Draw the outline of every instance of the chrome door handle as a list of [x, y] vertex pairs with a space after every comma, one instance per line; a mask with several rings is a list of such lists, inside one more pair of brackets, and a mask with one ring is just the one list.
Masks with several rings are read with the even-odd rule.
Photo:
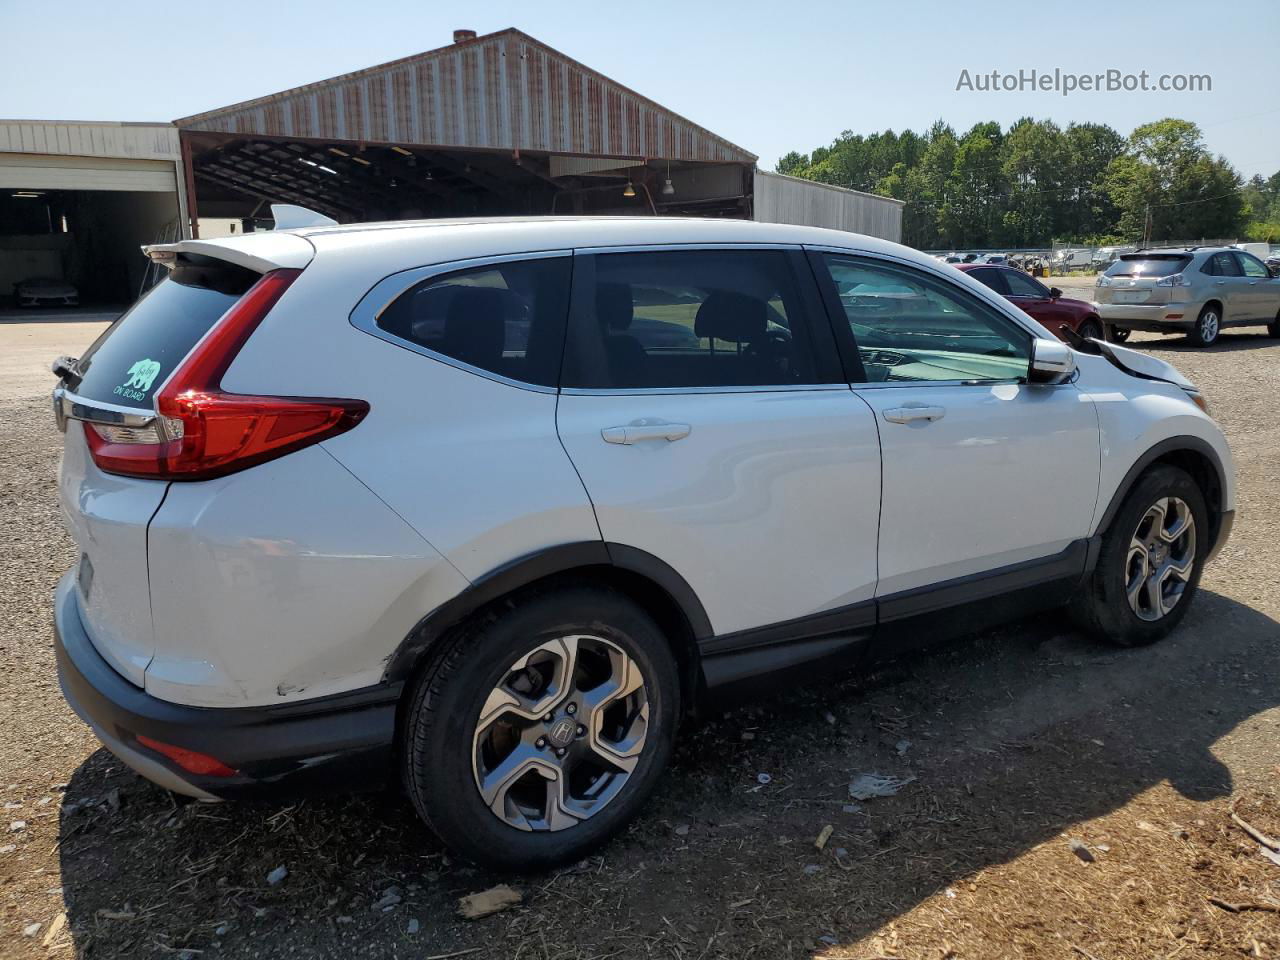
[[646, 440], [665, 440], [671, 442], [687, 437], [691, 432], [691, 425], [682, 423], [672, 423], [664, 421], [646, 420], [637, 420], [630, 424], [602, 429], [601, 436], [607, 443], [629, 445]]
[[882, 415], [888, 422], [903, 424], [921, 420], [930, 421], [930, 422], [942, 419], [945, 415], [945, 408], [938, 406], [909, 406], [883, 409]]
[[1226, 280], [1221, 280], [1216, 281], [1214, 285], [1225, 285]]

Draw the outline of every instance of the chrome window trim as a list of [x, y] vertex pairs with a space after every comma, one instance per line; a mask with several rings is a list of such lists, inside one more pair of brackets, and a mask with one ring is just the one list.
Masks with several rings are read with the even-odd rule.
[[561, 388], [560, 393], [565, 396], [644, 396], [667, 395], [720, 394], [795, 393], [847, 391], [851, 388], [847, 383], [784, 385], [750, 385], [667, 387], [607, 388]]
[[53, 390], [53, 402], [60, 424], [67, 419], [74, 419], [86, 422], [137, 428], [144, 428], [152, 426], [157, 418], [154, 410], [144, 411], [138, 408], [82, 398], [60, 385]]
[[504, 385], [542, 394], [557, 394], [557, 387], [539, 385], [517, 380], [461, 361], [390, 333], [379, 326], [378, 321], [388, 307], [415, 285], [434, 277], [497, 264], [573, 256], [571, 248], [506, 254], [444, 262], [412, 268], [389, 275], [377, 282], [358, 302], [349, 317], [350, 324], [363, 332], [393, 345], [452, 367]]
[[719, 241], [715, 242], [632, 244], [609, 246], [576, 247], [573, 251], [575, 255], [599, 255], [615, 253], [688, 252], [695, 251], [723, 251], [738, 252], [750, 250], [799, 251], [804, 249], [802, 244], [794, 243], [770, 243], [748, 242], [738, 243]]

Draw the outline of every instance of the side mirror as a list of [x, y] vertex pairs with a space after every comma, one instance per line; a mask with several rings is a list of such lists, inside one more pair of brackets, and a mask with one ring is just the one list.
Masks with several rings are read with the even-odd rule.
[[1074, 375], [1076, 368], [1073, 351], [1062, 341], [1038, 338], [1033, 340], [1028, 375], [1028, 383], [1032, 384], [1051, 385], [1065, 383]]
[[1060, 288], [1054, 287], [1050, 287], [1050, 297], [1055, 300], [1063, 296], [1063, 292]]

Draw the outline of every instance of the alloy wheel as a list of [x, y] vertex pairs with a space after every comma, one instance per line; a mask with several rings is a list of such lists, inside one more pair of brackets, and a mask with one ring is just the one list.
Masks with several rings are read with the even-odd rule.
[[1162, 619], [1174, 608], [1183, 595], [1193, 575], [1196, 550], [1196, 534], [1194, 517], [1188, 503], [1177, 497], [1163, 497], [1147, 509], [1133, 533], [1126, 563], [1126, 593], [1130, 607], [1140, 619], [1151, 622]]
[[512, 827], [527, 831], [559, 831], [591, 818], [619, 794], [636, 768], [646, 743], [649, 709], [645, 678], [636, 662], [615, 644], [597, 635], [568, 635], [545, 642], [511, 664], [480, 710], [473, 736], [473, 774], [482, 799], [493, 814]]
[[1214, 311], [1210, 310], [1204, 312], [1199, 319], [1199, 327], [1198, 332], [1201, 340], [1205, 343], [1211, 343], [1218, 336], [1220, 324], [1218, 314]]

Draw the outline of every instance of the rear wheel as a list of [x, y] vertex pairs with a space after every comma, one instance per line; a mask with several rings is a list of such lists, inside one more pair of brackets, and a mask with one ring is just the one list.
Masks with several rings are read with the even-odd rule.
[[1103, 537], [1097, 565], [1072, 606], [1072, 613], [1084, 628], [1124, 647], [1151, 644], [1167, 635], [1183, 619], [1196, 591], [1209, 539], [1208, 516], [1203, 495], [1191, 476], [1179, 468], [1162, 464], [1142, 476], [1129, 493]]
[[1109, 335], [1108, 339], [1113, 342], [1120, 343], [1124, 343], [1129, 339], [1131, 332], [1129, 329], [1112, 326], [1109, 330]]
[[416, 810], [446, 845], [470, 859], [500, 869], [541, 869], [577, 859], [621, 829], [639, 810], [668, 760], [679, 711], [678, 666], [662, 633], [647, 613], [624, 597], [606, 590], [579, 587], [529, 595], [465, 628], [426, 668], [409, 705], [404, 733], [403, 776]]
[[1196, 322], [1188, 334], [1188, 338], [1193, 345], [1200, 347], [1206, 347], [1212, 345], [1218, 338], [1221, 328], [1221, 315], [1220, 308], [1215, 304], [1209, 304], [1202, 309]]
[[1102, 324], [1097, 318], [1090, 317], [1080, 324], [1077, 332], [1081, 338], [1104, 339], [1104, 330]]

